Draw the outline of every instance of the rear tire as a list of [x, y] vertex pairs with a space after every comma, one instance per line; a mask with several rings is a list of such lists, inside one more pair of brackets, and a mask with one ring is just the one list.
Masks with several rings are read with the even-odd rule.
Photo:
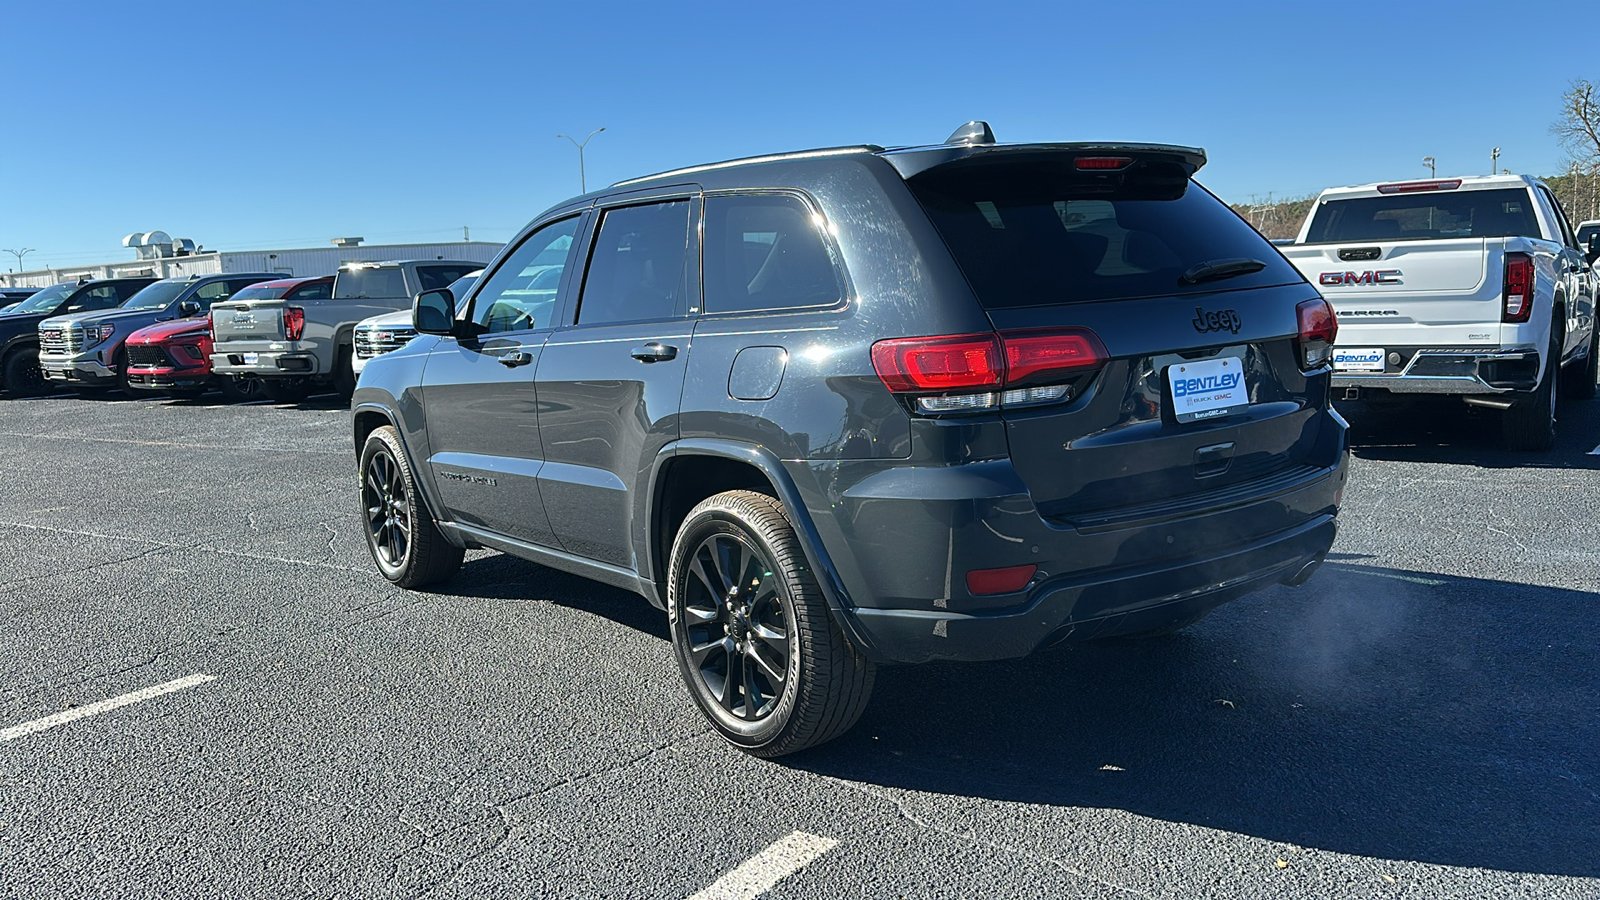
[[1502, 413], [1503, 442], [1508, 449], [1543, 453], [1553, 448], [1555, 441], [1556, 398], [1559, 392], [1561, 368], [1556, 362], [1559, 358], [1560, 339], [1552, 337], [1544, 379], [1532, 393], [1513, 401], [1513, 405]]
[[236, 376], [216, 376], [217, 385], [226, 402], [234, 403], [252, 400], [260, 393], [259, 380], [255, 378]]
[[303, 401], [310, 395], [310, 381], [303, 377], [293, 376], [279, 377], [260, 377], [256, 379], [263, 394], [274, 403], [298, 403]]
[[14, 397], [31, 397], [46, 393], [51, 386], [44, 378], [38, 362], [39, 350], [35, 347], [25, 347], [14, 352], [7, 357], [4, 364], [4, 387]]
[[1575, 367], [1575, 371], [1567, 374], [1562, 381], [1563, 396], [1572, 400], [1592, 400], [1597, 394], [1597, 376], [1600, 376], [1600, 320], [1592, 324], [1587, 358]]
[[680, 672], [697, 707], [726, 741], [753, 755], [770, 758], [804, 750], [840, 736], [856, 723], [870, 700], [876, 668], [849, 643], [831, 615], [783, 505], [770, 496], [749, 491], [731, 491], [712, 496], [692, 509], [678, 531], [670, 557], [668, 606], [671, 637]]
[[359, 471], [362, 524], [367, 546], [381, 574], [388, 580], [402, 588], [416, 588], [446, 580], [458, 572], [464, 560], [464, 549], [449, 543], [428, 511], [396, 430], [393, 426], [381, 426], [368, 435], [361, 454]]

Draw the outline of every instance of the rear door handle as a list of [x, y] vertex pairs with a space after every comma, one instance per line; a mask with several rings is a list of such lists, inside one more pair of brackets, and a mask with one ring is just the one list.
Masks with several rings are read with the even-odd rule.
[[678, 351], [676, 347], [657, 342], [651, 342], [632, 349], [631, 356], [639, 361], [649, 363], [673, 360], [676, 356]]
[[533, 362], [533, 355], [526, 351], [518, 351], [504, 354], [498, 358], [501, 363], [509, 368], [513, 368], [529, 364]]

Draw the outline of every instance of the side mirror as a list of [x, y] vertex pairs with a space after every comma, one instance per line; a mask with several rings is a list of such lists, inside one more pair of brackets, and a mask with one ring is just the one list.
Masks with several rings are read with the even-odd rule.
[[178, 314], [180, 318], [188, 318], [198, 316], [201, 312], [201, 307], [198, 301], [192, 300], [183, 300], [178, 307]]
[[448, 288], [420, 292], [414, 299], [413, 312], [413, 324], [419, 334], [450, 335], [454, 332], [455, 297]]
[[1597, 259], [1600, 259], [1600, 233], [1590, 235], [1588, 239], [1585, 255], [1587, 262], [1592, 266]]

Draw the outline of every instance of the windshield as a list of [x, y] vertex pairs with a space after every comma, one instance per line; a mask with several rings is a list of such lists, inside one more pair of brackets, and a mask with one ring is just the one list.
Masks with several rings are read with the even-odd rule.
[[[1206, 190], [1187, 180], [1181, 170], [1152, 163], [1114, 181], [1070, 170], [1062, 161], [931, 170], [908, 183], [962, 269], [981, 303], [990, 309], [1174, 295], [1290, 284], [1304, 280], [1264, 238]], [[1222, 282], [1212, 279], [1189, 281], [1182, 276], [1199, 265], [1248, 259], [1262, 264]]]
[[374, 268], [360, 268], [340, 271], [336, 277], [333, 295], [334, 299], [369, 298], [402, 298], [407, 296], [403, 273], [399, 267], [378, 267]]
[[121, 309], [157, 309], [164, 308], [191, 286], [192, 282], [182, 280], [180, 281], [158, 281], [137, 292], [122, 305]]
[[263, 285], [254, 285], [242, 289], [236, 292], [228, 299], [232, 301], [251, 300], [264, 300], [281, 298], [289, 288], [283, 287], [271, 287]]
[[1464, 238], [1488, 238], [1522, 236], [1539, 238], [1540, 231], [1528, 190], [1520, 188], [1491, 190], [1442, 191], [1325, 201], [1316, 208], [1306, 243], [1388, 242]]
[[78, 285], [74, 283], [63, 283], [46, 288], [33, 295], [11, 310], [11, 314], [39, 313], [45, 313], [53, 311], [60, 303], [77, 289]]

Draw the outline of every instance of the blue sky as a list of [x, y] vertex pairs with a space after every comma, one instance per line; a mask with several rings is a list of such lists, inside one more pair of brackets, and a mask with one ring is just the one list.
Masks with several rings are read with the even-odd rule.
[[[557, 132], [582, 136], [603, 125], [586, 155], [590, 187], [660, 170], [734, 156], [839, 144], [935, 143], [968, 118], [987, 119], [1001, 140], [1141, 140], [1203, 145], [1212, 159], [1199, 179], [1229, 201], [1313, 193], [1324, 186], [1423, 176], [1422, 156], [1436, 156], [1440, 175], [1487, 172], [1491, 147], [1502, 147], [1501, 166], [1538, 175], [1559, 171], [1565, 156], [1548, 132], [1564, 88], [1574, 78], [1600, 79], [1591, 26], [1571, 3], [1050, 3], [1046, 4], [757, 2], [702, 4], [392, 3], [17, 3], [7, 8], [0, 48], [0, 248], [34, 247], [26, 268], [132, 258], [118, 243], [127, 232], [160, 229], [218, 250], [325, 245], [335, 235], [362, 235], [371, 243], [460, 239], [465, 224], [475, 239], [505, 240], [540, 210], [578, 191], [577, 153]], [[1546, 31], [1569, 46], [1541, 44]]]

